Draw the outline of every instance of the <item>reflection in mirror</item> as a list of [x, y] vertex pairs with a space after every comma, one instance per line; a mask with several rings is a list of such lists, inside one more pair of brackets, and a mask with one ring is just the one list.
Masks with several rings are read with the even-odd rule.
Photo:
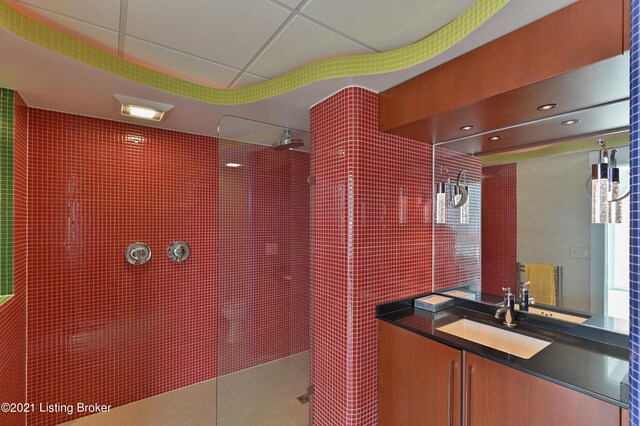
[[[483, 244], [482, 269], [488, 271], [500, 271], [498, 280], [482, 281], [483, 293], [499, 294], [496, 287], [531, 281], [531, 293], [538, 304], [555, 306], [569, 311], [586, 312], [619, 319], [616, 323], [618, 327], [625, 328], [628, 316], [629, 266], [629, 198], [621, 199], [622, 221], [616, 224], [593, 224], [591, 219], [591, 165], [598, 162], [600, 148], [595, 137], [540, 148], [485, 157], [483, 168], [482, 236], [493, 240], [491, 245]], [[628, 133], [604, 137], [610, 152], [615, 148], [620, 172], [621, 194], [627, 193], [629, 184]]]
[[[503, 287], [510, 287], [518, 295], [522, 282], [531, 281], [531, 294], [536, 304], [529, 312], [567, 321], [578, 322], [622, 332], [628, 332], [629, 266], [629, 197], [622, 200], [622, 224], [592, 224], [591, 165], [597, 163], [600, 153], [596, 135], [581, 139], [526, 148], [480, 158], [452, 151], [444, 144], [435, 146], [434, 165], [434, 187], [438, 182], [438, 173], [444, 163], [450, 170], [466, 169], [477, 204], [471, 204], [470, 226], [455, 220], [433, 224], [436, 247], [434, 258], [434, 290], [442, 292], [453, 289], [469, 293], [478, 300], [493, 304], [502, 302]], [[629, 191], [629, 136], [627, 132], [602, 136], [609, 150], [617, 149], [617, 166], [620, 171], [620, 195]], [[447, 256], [457, 257], [454, 262], [447, 262]]]

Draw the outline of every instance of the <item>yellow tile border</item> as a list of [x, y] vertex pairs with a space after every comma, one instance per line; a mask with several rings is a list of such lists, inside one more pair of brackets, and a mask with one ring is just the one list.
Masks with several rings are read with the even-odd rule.
[[207, 103], [226, 105], [250, 103], [279, 95], [321, 80], [344, 77], [385, 73], [405, 69], [425, 61], [450, 48], [477, 28], [506, 4], [510, 0], [478, 0], [454, 20], [428, 37], [410, 45], [397, 49], [380, 53], [339, 57], [318, 61], [272, 79], [242, 88], [224, 89], [207, 86], [165, 74], [123, 59], [87, 43], [50, 28], [22, 14], [7, 4], [4, 0], [0, 0], [0, 25], [16, 35], [41, 47], [132, 81], [178, 95]]

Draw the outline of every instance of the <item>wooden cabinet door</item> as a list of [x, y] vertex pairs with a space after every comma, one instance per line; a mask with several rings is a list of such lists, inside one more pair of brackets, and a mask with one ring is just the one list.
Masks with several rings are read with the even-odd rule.
[[461, 366], [462, 360], [461, 351], [439, 343], [383, 321], [378, 321], [379, 344], [378, 377], [379, 425], [384, 426], [403, 426], [446, 425], [457, 426], [461, 424]]
[[621, 418], [620, 425], [623, 426], [629, 426], [630, 424], [629, 410], [625, 409], [621, 409]]
[[494, 426], [504, 422], [515, 425], [548, 426], [553, 425], [574, 426], [614, 426], [620, 424], [620, 408], [545, 380], [469, 353], [465, 353], [464, 370], [464, 404], [463, 415], [466, 426]]

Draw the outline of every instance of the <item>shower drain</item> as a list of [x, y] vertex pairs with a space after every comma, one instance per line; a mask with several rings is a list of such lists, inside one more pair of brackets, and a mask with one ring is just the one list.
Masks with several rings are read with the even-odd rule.
[[309, 402], [309, 395], [310, 394], [306, 393], [302, 395], [297, 397], [297, 399], [301, 404], [305, 404]]

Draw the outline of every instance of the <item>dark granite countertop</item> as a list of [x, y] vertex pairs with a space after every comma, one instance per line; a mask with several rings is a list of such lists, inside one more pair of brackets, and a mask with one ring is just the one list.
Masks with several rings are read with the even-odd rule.
[[495, 308], [489, 305], [463, 299], [455, 299], [455, 306], [434, 313], [413, 307], [413, 298], [401, 301], [377, 306], [377, 318], [429, 338], [459, 349], [469, 352], [550, 381], [624, 408], [628, 408], [628, 397], [621, 383], [628, 372], [629, 342], [605, 330], [601, 331], [588, 327], [556, 321], [543, 321], [518, 311], [516, 318], [518, 325], [513, 331], [517, 333], [530, 334], [553, 342], [530, 359], [521, 358], [437, 330], [437, 328], [462, 318], [466, 318], [504, 328], [499, 320], [493, 318]]

